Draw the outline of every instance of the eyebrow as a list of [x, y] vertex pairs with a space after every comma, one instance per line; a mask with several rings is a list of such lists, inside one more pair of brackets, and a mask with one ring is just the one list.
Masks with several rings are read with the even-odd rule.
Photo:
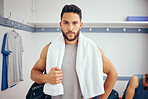
[[[63, 22], [67, 22], [69, 21], [63, 20]], [[79, 22], [77, 21], [72, 21], [75, 22]]]
[[79, 22], [77, 21], [72, 21], [75, 22]]
[[67, 22], [69, 21], [63, 20], [63, 22]]

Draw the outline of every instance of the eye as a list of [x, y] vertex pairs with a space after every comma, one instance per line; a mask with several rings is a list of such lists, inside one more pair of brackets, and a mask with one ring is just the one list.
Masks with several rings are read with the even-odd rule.
[[79, 22], [73, 22], [73, 24], [77, 24]]
[[68, 24], [69, 23], [65, 21], [64, 24]]

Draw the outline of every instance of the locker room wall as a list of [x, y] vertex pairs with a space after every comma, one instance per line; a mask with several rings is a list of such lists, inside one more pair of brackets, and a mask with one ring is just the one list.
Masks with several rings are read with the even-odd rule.
[[[34, 33], [21, 30], [15, 29], [15, 31], [19, 33], [21, 35], [23, 44], [24, 51], [22, 55], [23, 69], [23, 73], [24, 81], [23, 81], [19, 83], [15, 86], [4, 91], [0, 91], [0, 98], [3, 99], [25, 99], [25, 96], [28, 90], [28, 89], [32, 83], [32, 81], [30, 79], [30, 73], [31, 69], [34, 64], [36, 60], [35, 61], [34, 44], [34, 39], [33, 34]], [[4, 0], [4, 17], [8, 17], [11, 11], [11, 15], [10, 19], [14, 20], [21, 23], [28, 24], [26, 23], [30, 20], [31, 14], [31, 0]], [[4, 34], [14, 29], [11, 28], [5, 27], [3, 27], [5, 26], [0, 26], [0, 50], [1, 50]], [[0, 88], [1, 88], [2, 70], [2, 62], [3, 56], [2, 58], [2, 53], [0, 53]]]

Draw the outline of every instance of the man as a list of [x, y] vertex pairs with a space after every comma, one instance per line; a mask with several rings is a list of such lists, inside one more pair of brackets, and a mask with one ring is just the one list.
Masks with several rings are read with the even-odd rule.
[[[60, 25], [64, 39], [65, 43], [65, 52], [63, 61], [61, 69], [55, 66], [56, 67], [51, 68], [50, 72], [48, 74], [44, 74], [41, 72], [45, 71], [49, 71], [50, 70], [46, 70], [46, 65], [47, 61], [45, 60], [48, 58], [46, 58], [48, 50], [51, 46], [49, 44], [44, 47], [40, 55], [40, 57], [39, 59], [34, 66], [31, 71], [31, 79], [36, 82], [40, 84], [44, 83], [48, 83], [52, 85], [56, 85], [57, 84], [62, 83], [64, 87], [64, 93], [63, 95], [55, 96], [51, 97], [54, 99], [83, 99], [82, 90], [80, 87], [80, 84], [79, 84], [81, 80], [79, 82], [76, 70], [76, 55], [78, 45], [78, 41], [80, 32], [80, 28], [81, 29], [83, 24], [81, 21], [82, 17], [82, 13], [80, 8], [75, 5], [65, 5], [61, 13], [61, 20]], [[98, 46], [98, 49], [101, 53], [102, 56], [101, 56], [103, 64], [103, 70], [102, 70], [106, 75], [107, 73], [107, 77], [104, 83], [104, 87], [105, 93], [100, 95], [98, 99], [107, 99], [107, 98], [110, 94], [117, 79], [117, 73], [113, 65], [110, 60], [106, 57], [105, 56], [101, 49]], [[96, 71], [91, 71], [94, 72]]]
[[148, 73], [144, 74], [146, 75], [142, 74], [132, 76], [130, 81], [129, 81], [125, 91], [124, 92], [123, 99], [148, 99]]

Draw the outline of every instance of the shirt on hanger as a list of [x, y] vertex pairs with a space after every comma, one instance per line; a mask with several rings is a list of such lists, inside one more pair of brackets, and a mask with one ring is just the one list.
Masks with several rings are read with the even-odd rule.
[[13, 86], [18, 83], [18, 82], [23, 81], [23, 77], [22, 62], [22, 56], [23, 48], [21, 36], [16, 32], [15, 31], [11, 31], [7, 33], [7, 37], [5, 49], [6, 51], [10, 52], [10, 55], [8, 55], [7, 60], [7, 72], [8, 88], [9, 88]]

